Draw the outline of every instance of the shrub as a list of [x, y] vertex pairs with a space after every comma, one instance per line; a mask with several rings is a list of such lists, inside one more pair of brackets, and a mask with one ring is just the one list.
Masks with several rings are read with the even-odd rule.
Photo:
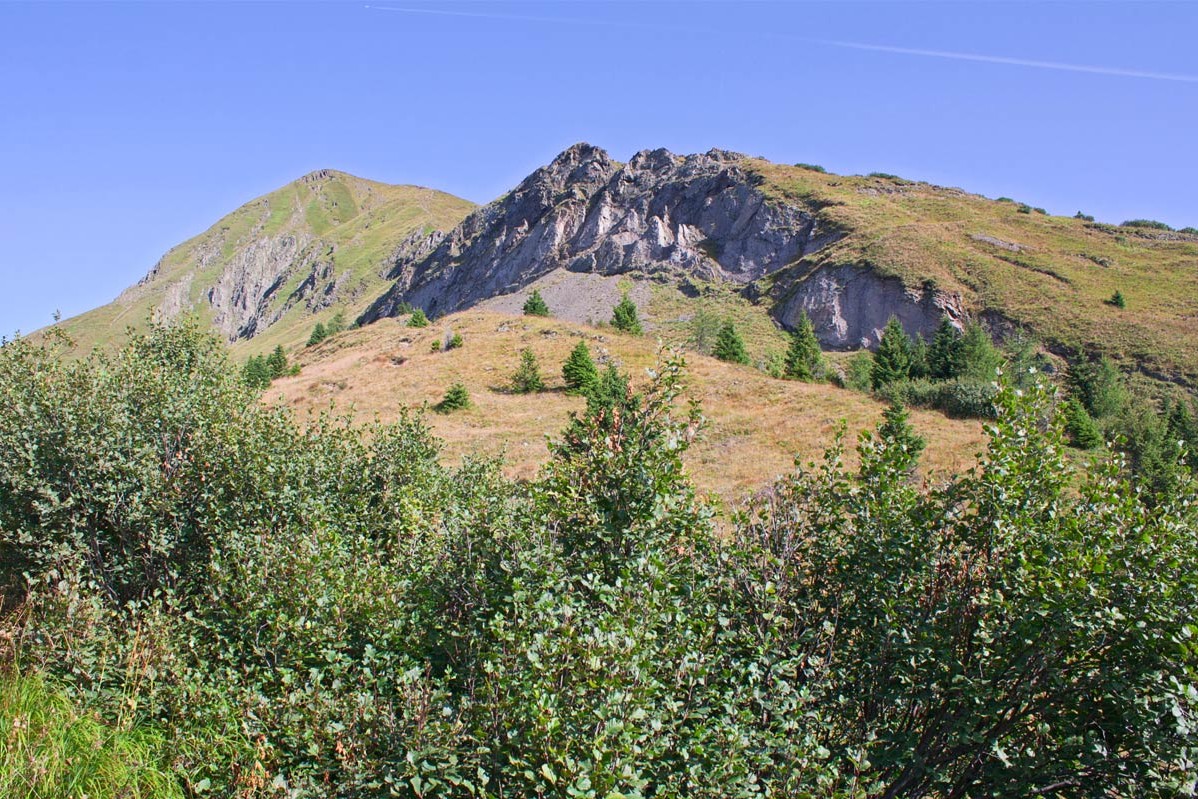
[[1015, 200], [1009, 197], [1002, 196], [995, 199], [996, 202], [1009, 203], [1015, 203]]
[[1068, 380], [1072, 394], [1080, 401], [1085, 409], [1094, 419], [1099, 420], [1117, 415], [1126, 403], [1127, 399], [1122, 376], [1113, 363], [1105, 357], [1092, 361], [1079, 353], [1070, 363]]
[[516, 393], [523, 394], [536, 393], [544, 390], [545, 386], [540, 373], [539, 364], [534, 352], [528, 348], [521, 350], [521, 361], [519, 366], [512, 376], [511, 381], [511, 390]]
[[1033, 208], [1029, 205], [1020, 203], [1017, 209], [1017, 212], [1023, 214], [1032, 214]]
[[638, 314], [637, 308], [626, 293], [613, 309], [612, 326], [619, 331], [635, 335], [642, 335], [643, 329]]
[[994, 380], [1002, 361], [1001, 353], [995, 348], [989, 335], [981, 325], [974, 322], [966, 325], [965, 329], [957, 343], [957, 368], [953, 376], [981, 382]]
[[1198, 228], [1190, 226], [1188, 226], [1180, 229], [1178, 232], [1191, 235], [1198, 235]]
[[326, 327], [327, 336], [333, 336], [346, 330], [345, 314], [343, 310], [338, 310], [334, 315]]
[[870, 172], [867, 177], [891, 180], [903, 180], [898, 176], [893, 174], [881, 172]]
[[421, 328], [429, 326], [429, 320], [422, 308], [417, 308], [412, 311], [407, 323], [407, 327], [416, 328]]
[[1147, 219], [1134, 219], [1121, 222], [1121, 227], [1127, 227], [1149, 229], [1165, 231], [1172, 231], [1173, 229], [1165, 223], [1159, 221]]
[[802, 169], [819, 173], [826, 174], [827, 170], [823, 167], [818, 165], [805, 163], [799, 162], [801, 163], [795, 163], [794, 166]]
[[1074, 216], [1074, 218], [1087, 222], [1095, 222], [1095, 217], [1086, 214], [1080, 211], [1078, 211]]
[[732, 322], [726, 322], [721, 328], [716, 340], [713, 353], [716, 358], [723, 361], [741, 364], [748, 364], [750, 360], [743, 341]]
[[784, 373], [786, 377], [806, 381], [817, 379], [823, 373], [822, 354], [811, 321], [805, 310], [803, 311], [793, 332], [790, 337], [790, 345], [786, 355]]
[[472, 406], [468, 391], [463, 384], [459, 382], [451, 385], [444, 395], [441, 401], [432, 407], [438, 413], [446, 414], [458, 410], [466, 409]]
[[699, 308], [690, 321], [689, 330], [688, 346], [700, 353], [707, 355], [711, 355], [723, 323], [719, 315], [706, 308]]
[[1112, 296], [1107, 300], [1107, 304], [1120, 309], [1126, 309], [1126, 301], [1120, 290], [1116, 290]]
[[588, 393], [598, 380], [598, 372], [592, 359], [585, 341], [580, 341], [572, 351], [563, 365], [562, 374], [567, 390], [573, 393]]
[[523, 305], [523, 314], [542, 317], [546, 317], [550, 316], [550, 309], [540, 294], [538, 290], [534, 290]]
[[842, 380], [844, 387], [861, 392], [870, 392], [873, 386], [872, 379], [874, 360], [873, 354], [866, 350], [862, 350], [853, 354], [847, 361]]
[[458, 333], [454, 332], [448, 332], [443, 345], [443, 350], [447, 351], [463, 347], [464, 342], [462, 336]]

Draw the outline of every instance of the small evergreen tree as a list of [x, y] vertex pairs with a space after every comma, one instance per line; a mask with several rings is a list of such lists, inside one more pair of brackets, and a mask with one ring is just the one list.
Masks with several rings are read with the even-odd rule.
[[983, 327], [975, 322], [967, 325], [958, 344], [958, 377], [980, 381], [993, 381], [1002, 360], [1001, 355], [995, 347], [989, 335]]
[[459, 333], [453, 332], [446, 336], [443, 348], [446, 351], [460, 348], [464, 345], [464, 341], [462, 337]]
[[714, 356], [723, 361], [744, 364], [749, 364], [749, 358], [743, 340], [731, 322], [726, 322], [721, 329], [717, 337], [713, 351]]
[[328, 333], [324, 325], [318, 322], [315, 326], [308, 340], [307, 345], [309, 347], [317, 345], [328, 337]]
[[784, 374], [788, 378], [806, 381], [814, 380], [821, 369], [822, 354], [810, 319], [804, 310], [791, 337], [791, 342], [785, 359]]
[[959, 376], [961, 369], [961, 360], [960, 347], [961, 333], [947, 317], [943, 317], [933, 337], [932, 342], [928, 349], [927, 362], [928, 376], [933, 379], [942, 380], [948, 380]]
[[638, 314], [637, 308], [626, 293], [613, 310], [612, 325], [619, 331], [635, 335], [642, 335], [643, 329]]
[[534, 290], [523, 305], [523, 314], [542, 317], [546, 317], [550, 316], [550, 310], [538, 290]]
[[910, 374], [912, 343], [897, 318], [892, 316], [886, 326], [874, 356], [871, 373], [871, 383], [874, 390], [879, 390], [885, 386], [895, 382], [908, 379]]
[[344, 314], [344, 311], [338, 310], [329, 323], [326, 328], [327, 335], [331, 337], [345, 330], [346, 326]]
[[588, 413], [593, 415], [602, 410], [610, 410], [617, 407], [624, 407], [629, 399], [629, 379], [620, 373], [614, 363], [609, 362], [597, 381], [593, 385], [587, 395], [587, 405]]
[[1097, 420], [1114, 416], [1125, 406], [1126, 398], [1121, 374], [1111, 361], [1105, 356], [1094, 362], [1080, 355], [1070, 364], [1069, 381], [1073, 396], [1077, 397], [1090, 415]]
[[258, 355], [248, 359], [242, 370], [242, 377], [245, 383], [252, 388], [261, 389], [267, 387], [270, 383], [272, 378], [264, 356]]
[[929, 371], [929, 347], [921, 335], [917, 335], [912, 343], [911, 350], [911, 363], [909, 373], [910, 379], [920, 379], [928, 377]]
[[562, 373], [567, 389], [572, 393], [588, 393], [598, 381], [598, 372], [585, 341], [580, 341], [568, 357], [562, 368]]
[[1176, 398], [1173, 402], [1166, 404], [1163, 415], [1165, 419], [1166, 429], [1170, 440], [1180, 442], [1185, 451], [1185, 461], [1191, 469], [1198, 470], [1198, 419], [1193, 412], [1190, 403], [1182, 398]]
[[540, 372], [538, 361], [533, 351], [529, 348], [521, 350], [521, 360], [520, 365], [512, 376], [511, 381], [511, 389], [514, 393], [525, 394], [540, 392], [545, 388], [544, 382]]
[[1069, 444], [1077, 449], [1090, 450], [1102, 445], [1103, 441], [1102, 435], [1093, 419], [1076, 397], [1071, 397], [1063, 404], [1062, 413], [1064, 428]]
[[417, 308], [412, 311], [406, 326], [413, 328], [422, 328], [428, 326], [429, 321], [423, 309]]
[[462, 383], [458, 382], [453, 384], [446, 392], [441, 401], [433, 406], [433, 410], [439, 413], [446, 414], [454, 411], [468, 408], [471, 406], [471, 402], [468, 391]]
[[266, 359], [265, 364], [271, 380], [277, 378], [286, 374], [288, 365], [286, 355], [281, 345], [277, 345], [270, 355]]
[[1126, 309], [1126, 301], [1124, 295], [1117, 289], [1107, 303], [1119, 309]]
[[919, 457], [926, 445], [925, 439], [917, 434], [909, 422], [909, 413], [901, 403], [895, 401], [883, 413], [883, 420], [877, 429], [878, 437], [889, 446], [900, 448], [901, 454], [892, 456], [902, 465], [902, 470], [909, 471], [914, 469]]

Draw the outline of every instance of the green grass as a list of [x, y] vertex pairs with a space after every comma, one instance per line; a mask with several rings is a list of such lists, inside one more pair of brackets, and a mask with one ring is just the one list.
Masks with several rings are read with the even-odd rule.
[[79, 711], [61, 691], [56, 690], [38, 676], [20, 676], [9, 673], [0, 676], [0, 796], [10, 799], [180, 799], [185, 795], [179, 783], [161, 761], [161, 741], [155, 734], [144, 730], [114, 727]]

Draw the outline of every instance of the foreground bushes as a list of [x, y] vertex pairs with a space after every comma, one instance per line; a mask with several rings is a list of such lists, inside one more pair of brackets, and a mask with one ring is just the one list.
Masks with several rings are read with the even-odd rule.
[[234, 378], [218, 345], [191, 329], [156, 329], [115, 357], [73, 364], [20, 340], [0, 350], [0, 534], [5, 582], [22, 592], [21, 612], [6, 617], [9, 660], [59, 679], [77, 704], [113, 723], [153, 725], [163, 734], [163, 755], [191, 794], [226, 796], [835, 796], [1184, 796], [1194, 792], [1197, 556], [1193, 478], [1149, 504], [1114, 460], [1083, 476], [1071, 475], [1047, 391], [999, 392], [990, 450], [983, 466], [939, 489], [920, 491], [910, 481], [919, 449], [900, 417], [859, 443], [860, 468], [844, 469], [839, 445], [744, 509], [727, 536], [715, 535], [711, 507], [696, 497], [682, 469], [682, 454], [703, 423], [696, 408], [679, 416], [681, 364], [669, 361], [642, 395], [633, 395], [619, 378], [567, 429], [538, 481], [514, 485], [489, 461], [447, 470], [419, 417], [361, 430], [333, 418], [303, 428]]

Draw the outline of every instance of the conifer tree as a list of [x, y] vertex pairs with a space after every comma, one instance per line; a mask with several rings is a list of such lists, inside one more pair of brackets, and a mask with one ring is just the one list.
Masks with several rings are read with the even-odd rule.
[[1107, 303], [1119, 309], [1126, 309], [1126, 301], [1124, 295], [1117, 289]]
[[265, 363], [270, 379], [272, 380], [285, 374], [287, 370], [287, 360], [286, 355], [281, 345], [277, 345], [274, 351], [266, 359]]
[[528, 315], [544, 317], [550, 316], [550, 310], [538, 290], [534, 290], [523, 305], [523, 311], [524, 315]]
[[540, 392], [545, 388], [543, 379], [540, 373], [539, 364], [534, 352], [530, 348], [526, 348], [521, 351], [521, 361], [520, 365], [512, 376], [511, 383], [511, 388], [514, 393], [525, 394]]
[[911, 351], [911, 362], [909, 372], [909, 376], [913, 379], [927, 378], [929, 371], [928, 361], [929, 353], [929, 348], [922, 335], [917, 335], [912, 342]]
[[407, 324], [408, 327], [417, 328], [428, 327], [429, 321], [423, 309], [417, 308], [412, 311]]
[[614, 363], [609, 362], [597, 381], [593, 385], [587, 396], [588, 413], [594, 414], [601, 410], [609, 410], [625, 405], [629, 395], [629, 383], [628, 378], [620, 373]]
[[988, 332], [974, 321], [967, 325], [958, 344], [958, 376], [975, 380], [988, 381], [994, 380], [1002, 360], [1001, 355], [994, 346]]
[[815, 379], [819, 370], [821, 361], [821, 351], [810, 318], [803, 310], [795, 330], [791, 335], [791, 342], [786, 356], [784, 373], [786, 377], [806, 381]]
[[567, 389], [572, 393], [588, 393], [598, 381], [599, 375], [585, 341], [580, 341], [563, 365], [562, 373]]
[[927, 354], [927, 368], [929, 377], [936, 380], [948, 380], [957, 377], [960, 373], [960, 343], [961, 335], [959, 331], [947, 317], [943, 317], [934, 335]]
[[1084, 450], [1094, 449], [1103, 443], [1102, 435], [1093, 419], [1076, 397], [1071, 397], [1063, 404], [1062, 413], [1064, 428], [1069, 444], [1076, 448]]
[[894, 402], [883, 413], [883, 420], [877, 429], [879, 438], [889, 446], [900, 448], [901, 454], [895, 456], [898, 463], [905, 464], [905, 469], [909, 471], [913, 469], [926, 445], [925, 439], [917, 434], [909, 422], [909, 413], [901, 403]]
[[911, 357], [911, 342], [897, 318], [892, 316], [886, 325], [873, 361], [871, 372], [872, 387], [876, 390], [895, 382], [908, 379], [910, 375]]
[[713, 351], [714, 356], [723, 361], [742, 364], [746, 364], [750, 362], [743, 340], [731, 322], [725, 322], [717, 336]]
[[1093, 419], [1103, 419], [1114, 415], [1122, 409], [1126, 402], [1126, 396], [1121, 375], [1109, 358], [1103, 357], [1096, 361], [1090, 361], [1083, 355], [1078, 355], [1071, 364], [1069, 372], [1069, 381], [1073, 396], [1077, 397]]
[[328, 333], [324, 325], [318, 322], [315, 326], [306, 345], [310, 347], [317, 345], [328, 337]]
[[641, 335], [643, 331], [636, 306], [626, 293], [613, 310], [612, 325], [619, 331], [636, 335]]
[[338, 310], [335, 314], [332, 319], [326, 327], [326, 332], [328, 336], [332, 336], [345, 330], [346, 326], [345, 320], [344, 311]]
[[433, 410], [443, 414], [462, 409], [471, 407], [471, 402], [468, 391], [462, 383], [458, 382], [453, 384], [446, 392], [441, 401], [433, 406]]

